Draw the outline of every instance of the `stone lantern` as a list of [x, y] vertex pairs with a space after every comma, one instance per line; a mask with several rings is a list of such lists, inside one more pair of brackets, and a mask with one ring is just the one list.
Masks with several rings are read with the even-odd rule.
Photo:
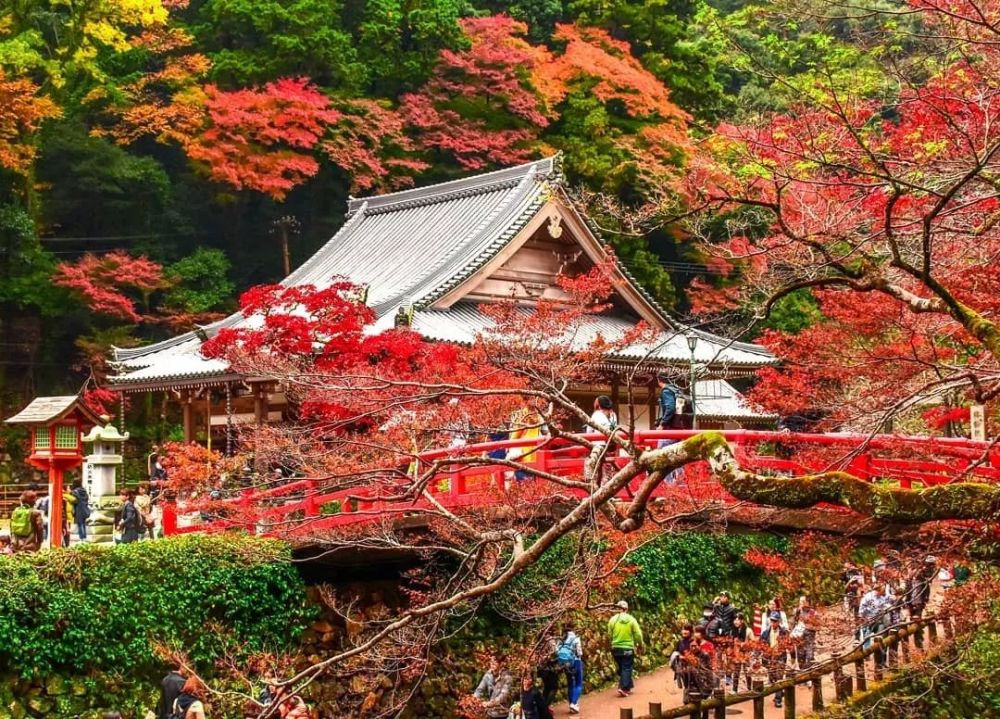
[[119, 503], [116, 491], [117, 470], [123, 463], [123, 444], [129, 437], [128, 431], [122, 436], [107, 416], [101, 416], [102, 424], [96, 425], [91, 429], [90, 433], [82, 438], [83, 444], [93, 444], [91, 452], [85, 459], [83, 471], [83, 481], [95, 510], [88, 521], [93, 530], [87, 534], [95, 542], [113, 542], [114, 515]]
[[50, 546], [61, 546], [63, 535], [61, 529], [65, 520], [63, 499], [64, 487], [63, 477], [65, 472], [80, 466], [83, 460], [82, 449], [82, 434], [84, 429], [100, 423], [101, 418], [86, 405], [79, 396], [36, 397], [23, 411], [6, 420], [6, 424], [19, 424], [27, 426], [31, 433], [31, 452], [27, 461], [33, 467], [48, 472]]

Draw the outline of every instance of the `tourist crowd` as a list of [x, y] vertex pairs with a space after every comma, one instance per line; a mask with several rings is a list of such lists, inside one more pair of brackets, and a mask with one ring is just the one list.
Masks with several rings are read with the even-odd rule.
[[[699, 621], [683, 624], [669, 661], [675, 683], [681, 689], [684, 703], [711, 696], [718, 689], [730, 692], [750, 691], [755, 677], [773, 683], [816, 666], [817, 639], [822, 628], [819, 613], [807, 596], [799, 597], [793, 609], [787, 612], [778, 596], [756, 611], [744, 612], [735, 607], [728, 592], [722, 590], [711, 603], [705, 604]], [[573, 625], [566, 625], [558, 635], [544, 637], [529, 666], [519, 665], [516, 680], [513, 666], [503, 656], [495, 655], [472, 695], [488, 719], [546, 719], [553, 716], [550, 708], [565, 677], [569, 713], [578, 715], [584, 686], [584, 646]], [[951, 573], [939, 567], [936, 557], [928, 555], [922, 561], [876, 560], [868, 572], [848, 562], [843, 571], [844, 609], [831, 608], [830, 639], [856, 640], [867, 648], [874, 639], [905, 619], [919, 618], [927, 608], [935, 576], [950, 580]], [[607, 624], [606, 648], [617, 669], [617, 696], [626, 698], [634, 692], [634, 661], [644, 648], [643, 631], [624, 600], [618, 602]], [[886, 656], [876, 651], [876, 662], [884, 668]], [[782, 707], [782, 692], [774, 694], [774, 705]]]

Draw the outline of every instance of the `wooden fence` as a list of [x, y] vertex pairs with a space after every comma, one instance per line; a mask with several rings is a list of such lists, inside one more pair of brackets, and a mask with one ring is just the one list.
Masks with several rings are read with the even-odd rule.
[[[795, 687], [813, 681], [811, 708], [815, 712], [825, 708], [822, 690], [823, 678], [831, 674], [837, 702], [844, 702], [856, 691], [866, 691], [869, 676], [875, 681], [882, 680], [884, 671], [894, 671], [902, 664], [909, 663], [911, 655], [911, 639], [920, 647], [936, 645], [939, 641], [939, 628], [946, 641], [953, 638], [953, 626], [950, 619], [931, 616], [889, 628], [872, 639], [871, 645], [866, 650], [862, 644], [848, 652], [826, 660], [807, 670], [799, 672], [765, 687], [762, 681], [754, 682], [754, 692], [726, 695], [723, 689], [716, 690], [713, 697], [699, 700], [664, 711], [659, 703], [650, 703], [648, 714], [635, 717], [633, 708], [620, 708], [620, 719], [724, 719], [727, 707], [744, 703], [753, 705], [753, 719], [763, 719], [765, 715], [765, 701], [767, 697], [783, 692], [785, 719], [795, 719], [797, 712]], [[874, 660], [870, 671], [865, 664], [878, 652], [884, 652], [886, 664], [885, 670]], [[844, 672], [845, 667], [852, 668], [850, 672]]]

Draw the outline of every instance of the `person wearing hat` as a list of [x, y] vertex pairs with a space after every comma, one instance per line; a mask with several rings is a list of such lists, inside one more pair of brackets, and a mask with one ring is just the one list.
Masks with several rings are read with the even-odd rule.
[[630, 695], [634, 687], [633, 676], [633, 668], [635, 655], [643, 647], [643, 635], [638, 622], [628, 611], [628, 603], [622, 599], [616, 605], [620, 611], [610, 618], [608, 625], [608, 629], [612, 655], [616, 664], [618, 675], [618, 696], [623, 697]]
[[[765, 656], [765, 664], [767, 669], [768, 681], [772, 684], [784, 678], [787, 661], [787, 643], [789, 631], [782, 623], [782, 614], [778, 611], [771, 611], [768, 617], [768, 622], [761, 632], [760, 641], [766, 647]], [[781, 707], [783, 692], [777, 692], [774, 696], [774, 703], [775, 707]]]

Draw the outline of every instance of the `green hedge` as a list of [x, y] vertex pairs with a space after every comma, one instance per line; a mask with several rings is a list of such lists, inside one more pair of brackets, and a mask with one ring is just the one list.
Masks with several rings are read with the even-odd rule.
[[0, 671], [27, 677], [100, 670], [159, 671], [163, 666], [154, 655], [150, 639], [184, 650], [195, 663], [207, 669], [225, 652], [239, 654], [284, 648], [294, 643], [310, 615], [302, 582], [291, 563], [288, 546], [276, 541], [230, 534], [223, 536], [189, 536], [109, 547], [89, 546], [0, 558]]

